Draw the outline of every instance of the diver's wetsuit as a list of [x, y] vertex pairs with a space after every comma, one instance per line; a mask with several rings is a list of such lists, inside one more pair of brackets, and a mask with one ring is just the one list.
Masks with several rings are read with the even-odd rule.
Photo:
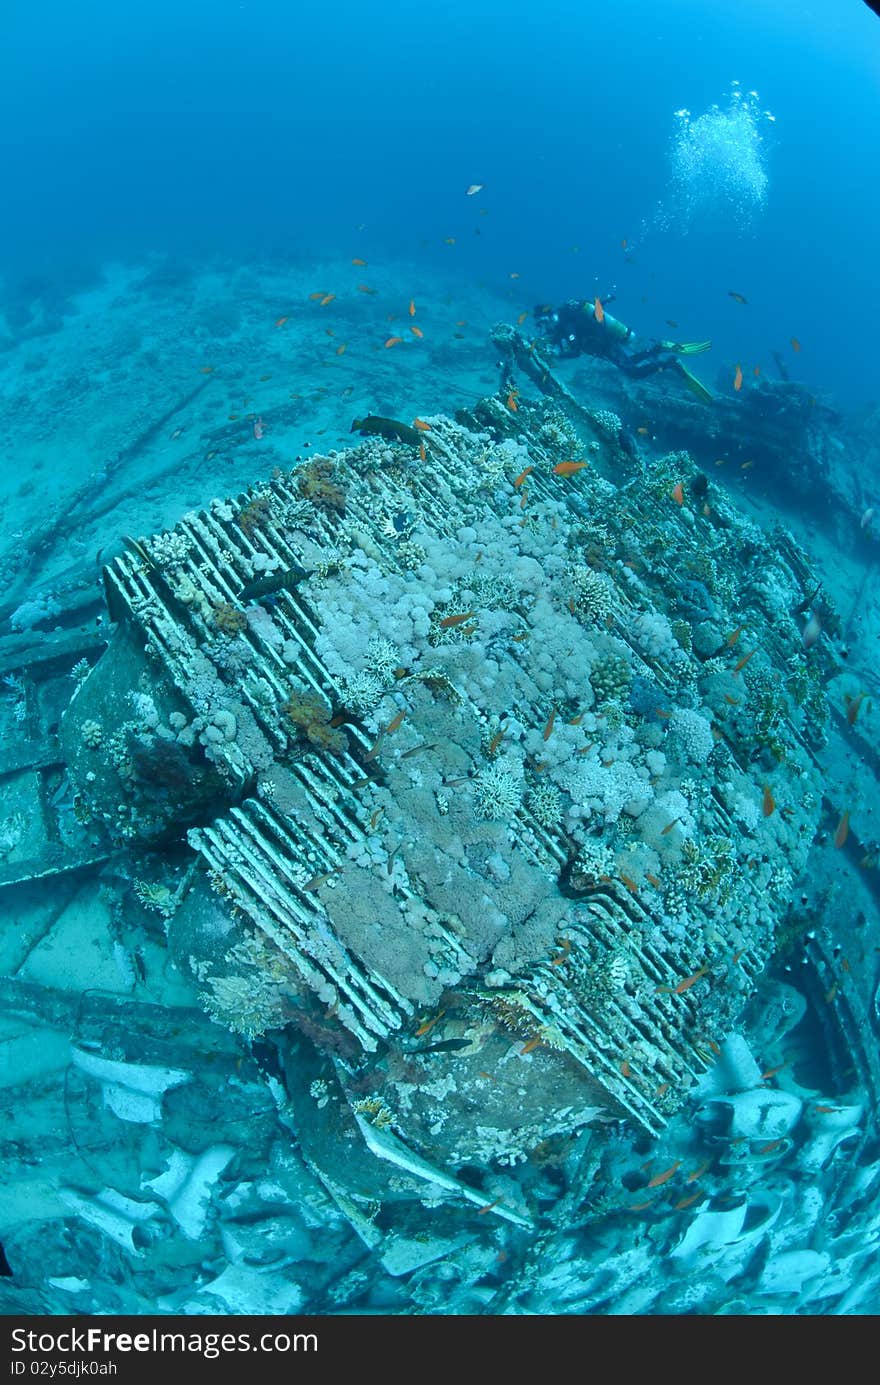
[[575, 357], [586, 354], [610, 360], [627, 375], [637, 378], [653, 374], [670, 368], [680, 369], [680, 365], [674, 353], [658, 342], [637, 352], [628, 351], [624, 343], [633, 335], [631, 329], [626, 329], [623, 337], [607, 330], [604, 323], [597, 321], [593, 311], [593, 303], [588, 300], [569, 300], [557, 309], [536, 308], [534, 314], [538, 325], [547, 340], [562, 357]]

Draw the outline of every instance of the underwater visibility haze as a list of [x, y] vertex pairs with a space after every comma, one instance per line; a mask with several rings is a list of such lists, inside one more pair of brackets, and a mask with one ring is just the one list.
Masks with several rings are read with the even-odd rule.
[[518, 4], [292, 6], [276, 0], [6, 3], [1, 57], [0, 486], [0, 1310], [7, 1315], [870, 1315], [880, 1311], [880, 788], [880, 394], [876, 365], [880, 19], [866, 3], [561, 0], [546, 11]]

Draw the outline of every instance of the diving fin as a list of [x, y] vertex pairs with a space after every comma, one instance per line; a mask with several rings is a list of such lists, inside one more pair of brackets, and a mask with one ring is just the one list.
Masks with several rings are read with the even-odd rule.
[[710, 390], [679, 361], [676, 364], [679, 372], [684, 378], [685, 382], [697, 399], [704, 403], [710, 403], [714, 402], [714, 396]]
[[700, 354], [711, 348], [712, 344], [711, 340], [701, 341], [702, 342], [680, 343], [666, 341], [660, 342], [663, 349], [674, 352], [680, 355], [689, 355]]

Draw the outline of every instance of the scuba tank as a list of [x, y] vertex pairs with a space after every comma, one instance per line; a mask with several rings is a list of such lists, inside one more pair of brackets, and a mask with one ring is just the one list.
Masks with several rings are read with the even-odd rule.
[[[633, 335], [633, 330], [625, 325], [618, 319], [605, 310], [603, 320], [601, 325], [611, 336], [621, 343], [629, 340]], [[584, 311], [588, 313], [591, 317], [595, 317], [595, 302], [585, 300], [582, 305]]]

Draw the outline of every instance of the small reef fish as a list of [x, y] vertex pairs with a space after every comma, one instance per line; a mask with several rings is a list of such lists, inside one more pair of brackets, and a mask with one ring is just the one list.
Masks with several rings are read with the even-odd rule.
[[264, 427], [261, 415], [254, 421], [253, 428], [253, 435], [256, 440], [262, 440], [264, 433]]
[[726, 642], [729, 647], [734, 647], [746, 626], [741, 625], [726, 637]]
[[762, 812], [765, 817], [771, 816], [776, 807], [776, 801], [769, 787], [765, 784], [763, 793]]
[[506, 726], [498, 730], [492, 738], [487, 749], [487, 754], [490, 756], [494, 755], [501, 743], [506, 731]]
[[525, 322], [529, 315], [526, 310], [517, 317], [517, 325], [520, 326]]
[[783, 1137], [779, 1137], [768, 1142], [759, 1148], [757, 1152], [759, 1156], [768, 1154], [779, 1148], [784, 1142]]
[[681, 980], [673, 987], [662, 985], [654, 988], [656, 993], [673, 994], [682, 994], [698, 981], [708, 974], [708, 967], [704, 966], [693, 974]]
[[407, 1053], [422, 1054], [459, 1051], [471, 1047], [472, 1040], [464, 1038], [452, 1038], [444, 1040], [440, 1040], [428, 1045], [422, 1046], [412, 1049], [405, 1049]]
[[599, 297], [595, 296], [593, 306], [595, 320], [600, 324], [604, 322], [605, 314], [603, 306]]
[[410, 317], [414, 317], [416, 313], [416, 307], [414, 299], [411, 298], [409, 302], [408, 309], [408, 313]]
[[518, 410], [518, 405], [516, 401], [518, 393], [518, 390], [511, 390], [508, 395], [506, 402], [506, 406], [510, 411], [515, 412]]
[[519, 271], [513, 271], [508, 274], [511, 279], [517, 279], [521, 277]]
[[556, 716], [556, 709], [553, 708], [545, 725], [543, 732], [543, 739], [546, 743], [552, 733]]
[[444, 1008], [438, 1012], [434, 1017], [424, 1022], [415, 1032], [415, 1037], [421, 1037], [431, 1032], [431, 1031], [446, 1012]]
[[363, 258], [356, 257], [351, 260], [351, 265], [361, 267], [366, 267], [367, 263]]
[[314, 877], [302, 886], [303, 891], [308, 892], [313, 892], [343, 869], [339, 866], [329, 871]]
[[400, 727], [406, 715], [406, 709], [402, 708], [395, 716], [385, 729], [383, 734], [387, 735], [392, 733]]
[[345, 353], [347, 347], [347, 343], [342, 343], [336, 348], [335, 355], [340, 356]]
[[484, 185], [480, 184], [470, 184], [466, 190], [466, 196], [473, 196], [483, 190]]
[[865, 697], [865, 692], [860, 692], [857, 697], [847, 699], [846, 719], [849, 725], [853, 726], [857, 720], [862, 703]]
[[326, 295], [324, 291], [316, 291], [308, 295], [310, 301], [315, 301], [323, 299]]
[[681, 1159], [677, 1160], [665, 1170], [659, 1173], [649, 1180], [647, 1187], [648, 1189], [658, 1187], [667, 1182], [675, 1173], [681, 1165]]
[[733, 291], [728, 291], [728, 295], [738, 303], [743, 305], [747, 305], [748, 300], [740, 293]]
[[353, 420], [350, 431], [359, 433], [364, 436], [371, 435], [381, 436], [387, 440], [404, 442], [415, 446], [421, 442], [419, 431], [400, 421], [374, 415], [368, 415], [363, 418]]
[[673, 830], [674, 827], [680, 822], [680, 818], [676, 818], [667, 824], [661, 831], [661, 835], [666, 835]]
[[379, 291], [365, 284], [358, 284], [356, 287], [359, 292], [369, 295], [374, 295]]
[[791, 344], [792, 348], [796, 353], [800, 353], [801, 348], [800, 344], [797, 338], [791, 337]]
[[860, 528], [864, 530], [869, 525], [875, 514], [875, 507], [868, 507], [865, 511], [860, 520]]
[[281, 316], [276, 320], [275, 325], [276, 328], [280, 328], [289, 320], [289, 316]]
[[761, 369], [760, 365], [755, 365], [753, 369], [753, 374], [757, 379], [760, 375]]
[[712, 1162], [712, 1158], [708, 1158], [686, 1177], [686, 1182], [691, 1183], [696, 1181], [706, 1173], [711, 1166]]
[[746, 654], [742, 656], [735, 666], [733, 671], [736, 675], [744, 668], [757, 651], [757, 647]]
[[424, 335], [423, 331], [419, 327], [415, 326], [411, 326], [410, 329], [411, 333], [418, 339], [423, 339]]
[[393, 335], [384, 342], [385, 349], [388, 349], [396, 345], [401, 343], [403, 339], [399, 336]]
[[683, 506], [685, 501], [683, 486], [683, 483], [679, 480], [673, 488], [671, 492], [671, 496], [677, 505]]
[[708, 967], [704, 966], [695, 973], [679, 982], [673, 989], [675, 994], [682, 994], [697, 982], [708, 974]]
[[457, 242], [455, 237], [445, 237], [443, 243], [449, 245], [453, 245]]
[[418, 430], [426, 432], [432, 430], [432, 426], [417, 416], [413, 421], [413, 427]]
[[622, 872], [621, 871], [620, 876], [621, 881], [630, 893], [638, 897], [638, 887], [635, 881], [628, 875]]
[[421, 753], [431, 751], [437, 749], [437, 744], [422, 742], [411, 748], [405, 752], [399, 757], [402, 761]]
[[738, 391], [741, 389], [743, 381], [743, 373], [740, 365], [737, 364], [734, 377], [733, 386], [734, 390]]
[[683, 1210], [692, 1205], [699, 1199], [705, 1195], [701, 1189], [695, 1192], [682, 1198], [674, 1204], [674, 1210]]
[[523, 1055], [530, 1053], [540, 1045], [542, 1041], [539, 1036], [535, 1036], [527, 1041], [524, 1047], [520, 1050], [520, 1054]]
[[427, 453], [425, 445], [423, 441], [420, 441], [419, 446], [419, 455], [422, 462], [426, 461], [427, 457]]
[[834, 836], [834, 847], [840, 849], [844, 846], [848, 838], [849, 832], [849, 811], [848, 809], [843, 812]]
[[552, 473], [561, 476], [569, 476], [574, 474], [588, 465], [587, 461], [576, 461], [572, 460], [558, 463], [552, 467]]
[[471, 619], [475, 615], [475, 611], [471, 610], [464, 613], [447, 616], [439, 622], [439, 628], [444, 629], [453, 628]]
[[534, 468], [530, 465], [523, 470], [513, 481], [514, 488], [519, 488]]
[[334, 300], [336, 296], [334, 293], [330, 293], [323, 296], [320, 300], [319, 306], [325, 306]]
[[308, 571], [302, 568], [295, 566], [280, 572], [275, 572], [268, 576], [254, 580], [243, 587], [238, 594], [238, 599], [242, 604], [252, 601], [256, 601], [265, 596], [273, 595], [282, 590], [292, 590], [302, 581], [310, 575]]
[[822, 631], [822, 625], [820, 619], [817, 614], [813, 613], [810, 618], [802, 633], [802, 648], [809, 649], [817, 642]]

